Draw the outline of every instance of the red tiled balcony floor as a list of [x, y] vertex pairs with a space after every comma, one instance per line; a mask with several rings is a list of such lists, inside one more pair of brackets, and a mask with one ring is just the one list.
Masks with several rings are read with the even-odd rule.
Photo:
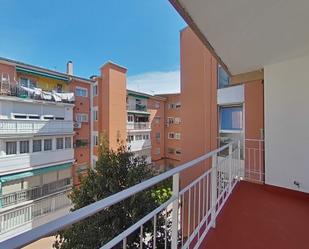
[[261, 185], [245, 182], [240, 182], [233, 192], [225, 206], [217, 218], [216, 228], [210, 230], [200, 248], [207, 249], [278, 249], [309, 249], [309, 194], [306, 194], [266, 185]]

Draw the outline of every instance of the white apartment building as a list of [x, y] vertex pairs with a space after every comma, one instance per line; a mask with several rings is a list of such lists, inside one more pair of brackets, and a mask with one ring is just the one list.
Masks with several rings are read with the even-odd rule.
[[130, 150], [139, 156], [145, 156], [147, 163], [151, 163], [152, 159], [151, 158], [151, 127], [149, 118], [151, 113], [147, 110], [148, 102], [148, 97], [145, 95], [131, 91], [128, 91], [127, 98], [127, 145]]

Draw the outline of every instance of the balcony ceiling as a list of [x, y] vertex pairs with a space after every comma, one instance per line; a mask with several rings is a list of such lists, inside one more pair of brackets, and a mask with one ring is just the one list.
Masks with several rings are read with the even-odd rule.
[[170, 0], [179, 12], [193, 29], [207, 40], [214, 49], [215, 53], [219, 56], [228, 68], [231, 74], [245, 73], [263, 68], [263, 66], [291, 58], [309, 54], [309, 1], [307, 0], [241, 0]]

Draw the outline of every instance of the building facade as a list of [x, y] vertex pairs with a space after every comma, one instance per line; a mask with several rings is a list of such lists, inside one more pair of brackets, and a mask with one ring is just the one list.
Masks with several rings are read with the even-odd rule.
[[73, 63], [68, 61], [66, 74], [31, 65], [7, 59], [1, 57], [0, 62], [0, 209], [0, 239], [6, 239], [12, 235], [37, 226], [69, 212], [71, 205], [68, 195], [72, 187], [79, 185], [80, 175], [86, 175], [88, 167], [94, 167], [99, 156], [100, 139], [105, 136], [111, 149], [116, 149], [122, 143], [137, 156], [143, 156], [148, 164], [162, 171], [175, 166], [180, 162], [181, 152], [181, 111], [180, 94], [153, 95], [127, 90], [126, 83], [126, 75], [127, 69], [109, 61], [100, 68], [100, 74], [89, 79], [78, 77], [73, 74]]

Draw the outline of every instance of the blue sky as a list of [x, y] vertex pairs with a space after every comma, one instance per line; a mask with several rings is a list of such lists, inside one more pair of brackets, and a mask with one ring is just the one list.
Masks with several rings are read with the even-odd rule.
[[167, 0], [90, 0], [86, 1], [60, 0], [46, 0], [42, 1], [34, 0], [1, 0], [0, 25], [0, 56], [9, 58], [65, 72], [66, 61], [72, 60], [74, 64], [74, 74], [86, 77], [97, 73], [100, 66], [109, 60], [113, 61], [128, 68], [128, 88], [153, 93], [162, 93], [179, 91], [179, 64], [180, 60], [179, 41], [179, 31], [186, 26], [184, 22]]

